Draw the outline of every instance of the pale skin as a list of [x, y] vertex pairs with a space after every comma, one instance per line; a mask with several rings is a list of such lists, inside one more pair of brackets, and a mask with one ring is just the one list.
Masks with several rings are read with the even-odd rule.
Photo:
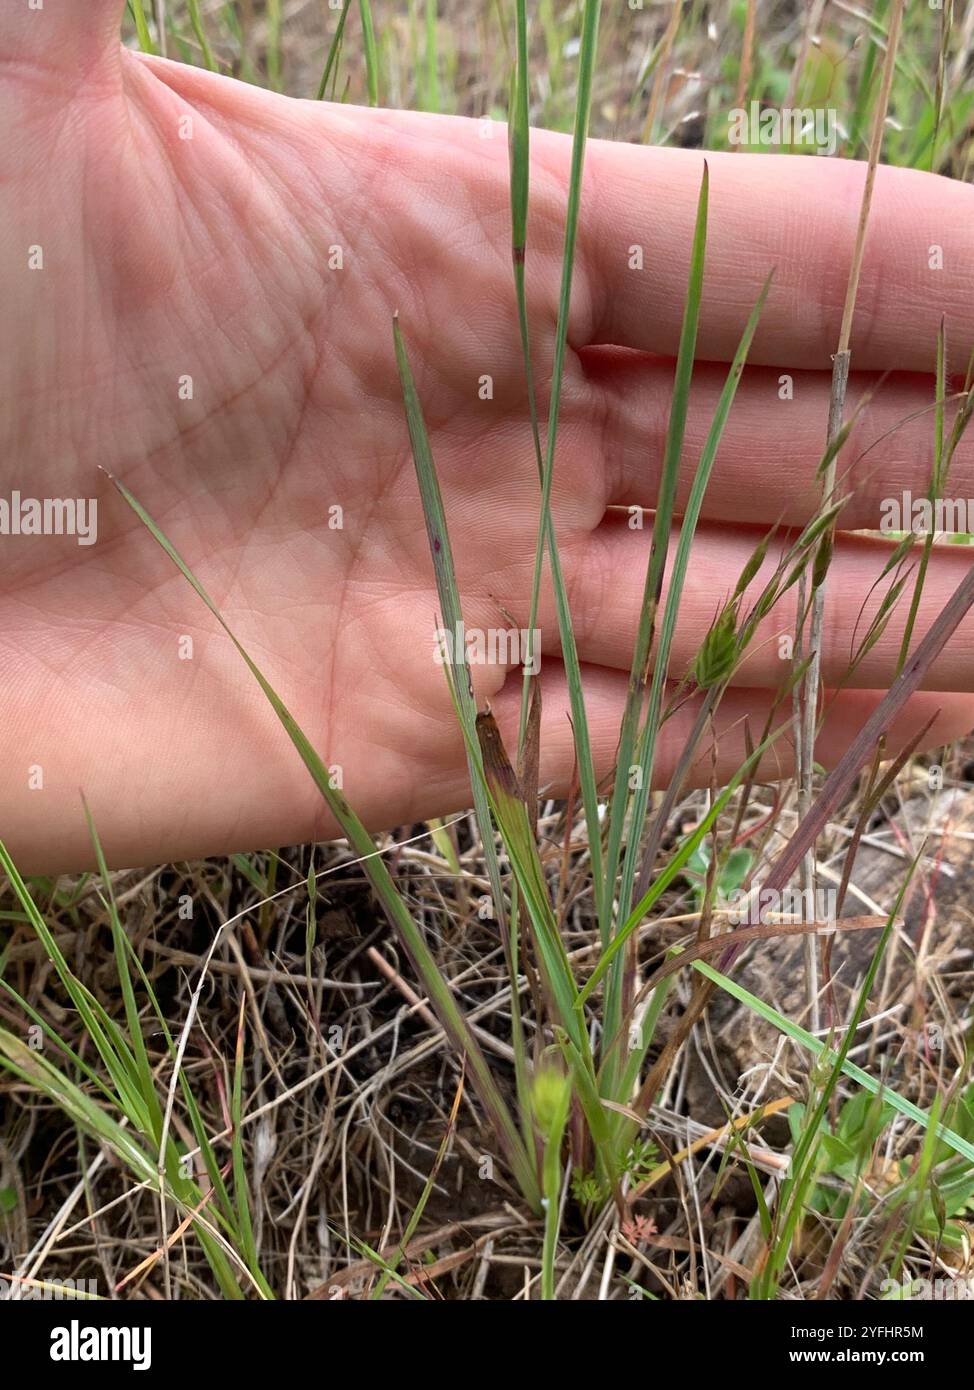
[[[393, 354], [391, 320], [397, 309], [432, 436], [468, 626], [527, 625], [539, 497], [513, 296], [505, 131], [485, 140], [477, 122], [300, 102], [118, 47], [121, 0], [89, 0], [0, 13], [0, 294], [7, 319], [0, 354], [1, 496], [98, 497], [98, 543], [83, 548], [71, 537], [0, 537], [5, 716], [0, 729], [0, 836], [24, 871], [73, 871], [93, 860], [78, 791], [84, 790], [112, 865], [139, 864], [331, 837], [337, 831], [298, 757], [226, 636], [99, 469], [121, 477], [179, 549], [329, 764], [341, 764], [346, 797], [370, 829], [394, 827], [470, 804], [464, 751], [433, 642], [438, 606]], [[588, 155], [553, 498], [599, 774], [612, 768], [650, 536], [607, 507], [653, 506], [703, 156], [591, 142]], [[711, 235], [683, 488], [685, 494], [728, 362], [768, 269], [777, 271], [705, 505], [675, 645], [673, 671], [684, 672], [761, 532], [778, 519], [796, 525], [814, 511], [834, 352], [865, 166], [822, 159], [736, 155], [711, 157]], [[891, 370], [844, 454], [840, 473], [899, 422], [930, 406], [937, 325], [945, 314], [953, 368], [961, 372], [974, 340], [974, 189], [926, 174], [880, 170], [855, 323], [850, 403]], [[535, 133], [527, 271], [536, 368], [544, 414], [553, 352], [570, 141]], [[787, 602], [770, 619], [716, 720], [716, 763], [705, 749], [696, 777], [729, 777], [743, 758], [745, 717], [758, 732], [785, 668], [776, 639], [795, 619]], [[854, 466], [858, 491], [842, 525], [877, 528], [882, 498], [927, 487], [934, 423], [929, 410], [884, 439]], [[895, 748], [938, 712], [927, 745], [963, 737], [974, 724], [974, 620], [966, 619], [892, 732]], [[823, 662], [826, 685], [842, 677], [862, 602], [887, 555], [883, 543], [841, 536], [830, 580]], [[550, 584], [542, 605], [542, 781], [557, 795], [570, 783], [573, 748]], [[891, 681], [904, 620], [900, 615], [829, 710], [817, 756], [833, 762]], [[936, 551], [916, 632], [921, 636], [971, 563], [961, 547]], [[479, 666], [474, 680], [513, 744], [521, 681], [504, 667]], [[691, 704], [667, 726], [658, 773], [665, 780], [694, 713]], [[951, 492], [974, 494], [974, 450], [966, 442], [955, 457]], [[789, 771], [792, 751], [781, 742], [774, 767]], [[29, 248], [40, 245], [44, 269], [28, 269]], [[644, 269], [630, 269], [632, 246], [644, 247]], [[943, 269], [931, 269], [930, 246], [942, 247]]]

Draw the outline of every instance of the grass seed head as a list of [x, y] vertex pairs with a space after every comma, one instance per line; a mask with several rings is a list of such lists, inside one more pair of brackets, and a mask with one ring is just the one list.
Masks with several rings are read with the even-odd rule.
[[549, 1063], [541, 1066], [534, 1076], [531, 1094], [532, 1106], [538, 1127], [543, 1133], [547, 1133], [564, 1106], [567, 1091], [571, 1084], [569, 1078], [556, 1066]]
[[732, 605], [728, 605], [720, 614], [709, 631], [697, 653], [693, 670], [695, 681], [702, 690], [723, 682], [732, 674], [737, 657], [736, 615]]

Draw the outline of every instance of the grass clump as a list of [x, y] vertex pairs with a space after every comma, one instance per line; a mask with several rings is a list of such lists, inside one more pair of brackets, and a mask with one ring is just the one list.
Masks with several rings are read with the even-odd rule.
[[[924, 855], [910, 852], [891, 904], [831, 929], [872, 943], [853, 1005], [825, 1030], [814, 1024], [821, 990], [813, 983], [809, 1029], [736, 977], [743, 951], [806, 937], [814, 961], [820, 924], [767, 921], [725, 931], [729, 893], [787, 886], [803, 866], [814, 887], [819, 848], [837, 822], [850, 828], [838, 875], [844, 895], [869, 826], [916, 766], [912, 747], [891, 766], [881, 757], [888, 728], [974, 600], [966, 579], [922, 643], [912, 638], [932, 543], [905, 538], [890, 559], [888, 592], [852, 656], [853, 670], [904, 599], [910, 605], [896, 682], [833, 774], [817, 778], [817, 628], [842, 507], [845, 362], [838, 365], [830, 421], [823, 421], [822, 507], [797, 533], [756, 536], [754, 553], [686, 671], [671, 660], [696, 527], [774, 271], [746, 316], [682, 509], [677, 502], [707, 265], [712, 190], [704, 160], [658, 494], [614, 772], [600, 784], [594, 764], [582, 673], [551, 507], [586, 150], [590, 130], [718, 147], [725, 143], [716, 114], [734, 97], [826, 104], [854, 79], [829, 57], [860, 20], [864, 44], [839, 153], [891, 160], [961, 174], [970, 166], [969, 98], [957, 76], [960, 42], [949, 12], [939, 29], [934, 82], [916, 64], [919, 16], [895, 0], [839, 27], [821, 47], [755, 32], [755, 6], [742, 6], [715, 45], [695, 6], [674, 6], [664, 23], [619, 54], [620, 22], [591, 0], [573, 12], [485, 9], [485, 28], [511, 20], [497, 53], [451, 54], [435, 3], [408, 8], [415, 71], [402, 73], [383, 14], [348, 2], [334, 13], [307, 96], [378, 103], [398, 95], [432, 112], [458, 104], [460, 71], [473, 63], [509, 124], [513, 311], [518, 317], [539, 485], [529, 631], [534, 632], [545, 582], [552, 587], [571, 704], [579, 805], [538, 805], [539, 684], [525, 671], [517, 745], [507, 749], [490, 710], [478, 709], [463, 652], [443, 664], [469, 766], [473, 816], [469, 824], [434, 822], [402, 850], [397, 874], [330, 778], [322, 758], [164, 532], [121, 481], [122, 497], [233, 641], [346, 837], [348, 849], [320, 872], [291, 852], [248, 856], [197, 870], [220, 919], [195, 988], [161, 1000], [155, 971], [166, 966], [165, 943], [153, 938], [151, 972], [134, 945], [92, 824], [101, 876], [70, 887], [25, 881], [0, 846], [12, 902], [0, 989], [17, 1020], [40, 1030], [55, 1058], [0, 1027], [0, 1065], [14, 1088], [62, 1114], [79, 1158], [79, 1196], [90, 1208], [91, 1142], [153, 1203], [152, 1250], [111, 1287], [120, 1297], [152, 1284], [235, 1299], [296, 1294], [418, 1298], [480, 1296], [506, 1258], [534, 1263], [523, 1297], [581, 1296], [598, 1264], [603, 1298], [668, 1290], [648, 1266], [662, 1212], [678, 1226], [669, 1250], [687, 1241], [685, 1186], [711, 1177], [710, 1206], [733, 1175], [747, 1182], [734, 1279], [755, 1300], [861, 1289], [863, 1255], [896, 1278], [915, 1261], [963, 1251], [974, 1188], [974, 1113], [966, 1025], [938, 995], [956, 1051], [952, 1073], [941, 1057], [922, 1096], [879, 1047], [872, 1009]], [[291, 48], [281, 7], [170, 5], [162, 32], [138, 0], [129, 12], [137, 44], [288, 90], [309, 65]], [[809, 635], [732, 778], [702, 794], [687, 791], [688, 774], [762, 622], [793, 589]], [[554, 359], [544, 415], [537, 398], [529, 313], [530, 121], [536, 113], [573, 134]], [[684, 1088], [700, 1021], [718, 997], [773, 1029], [793, 1064], [775, 1096], [721, 1094], [725, 1123], [696, 1122]], [[352, 1012], [366, 1013], [370, 1074], [326, 1043], [321, 877], [368, 883], [405, 962], [384, 959], [374, 930], [341, 941], [358, 974], [378, 956], [382, 979], [342, 978]], [[392, 338], [443, 627], [455, 632], [463, 620], [447, 517], [409, 356], [409, 323], [393, 323]], [[262, 1207], [270, 1146], [294, 1148], [302, 1174], [342, 1173], [340, 1200], [324, 1197], [313, 1241], [307, 1233], [313, 1185], [290, 1170], [280, 1184], [295, 1224], [283, 1245]], [[938, 341], [931, 499], [941, 496], [972, 407], [970, 367], [950, 432], [945, 334]], [[49, 917], [73, 929], [96, 920], [112, 940], [114, 977], [99, 993], [74, 970]], [[458, 1151], [502, 1189], [494, 1209], [452, 1221], [444, 1178]], [[791, 729], [798, 699], [799, 787], [768, 797], [758, 769]], [[58, 980], [58, 1007], [8, 982], [25, 935]], [[656, 789], [662, 732], [691, 696], [698, 711], [667, 786]], [[418, 1076], [430, 1135], [389, 1112], [403, 1060]], [[285, 1000], [303, 1019], [300, 1075], [266, 1022]], [[223, 963], [237, 990], [226, 1018], [205, 1018], [204, 980]], [[486, 887], [499, 925], [496, 945], [475, 937], [475, 904]], [[688, 110], [680, 80], [696, 59], [710, 94], [702, 110]], [[24, 1215], [21, 1189], [0, 1178], [0, 1222]], [[419, 1032], [404, 1052], [387, 990]], [[757, 599], [747, 598], [770, 553], [779, 556]], [[21, 1267], [37, 1272], [50, 1250], [41, 1239]], [[496, 1140], [498, 1170], [477, 1146], [483, 1128]], [[777, 1114], [787, 1113], [791, 1139], [767, 1139]], [[369, 988], [380, 990], [389, 1017], [369, 1013]], [[670, 1143], [681, 1122], [699, 1124], [697, 1137]], [[607, 69], [631, 97], [610, 103]], [[268, 1073], [281, 1082], [275, 1101], [260, 1098]], [[689, 1259], [674, 1253], [671, 1273], [688, 1279]], [[454, 917], [474, 941], [446, 940]], [[261, 977], [263, 1012], [246, 994]], [[348, 1196], [350, 1169], [360, 1192], [354, 1212]], [[240, 938], [228, 963], [216, 949]], [[404, 1199], [393, 1175], [410, 1175]]]

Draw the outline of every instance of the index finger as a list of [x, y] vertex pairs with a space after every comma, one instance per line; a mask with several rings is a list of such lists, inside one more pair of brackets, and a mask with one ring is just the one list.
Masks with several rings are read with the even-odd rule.
[[[676, 353], [683, 311], [695, 212], [705, 156], [710, 169], [710, 206], [705, 278], [696, 356], [712, 360], [730, 360], [767, 273], [774, 267], [775, 276], [748, 360], [758, 364], [828, 369], [836, 348], [858, 226], [866, 163], [815, 156], [700, 152], [593, 141], [586, 155], [577, 261], [586, 292], [577, 294], [569, 336], [573, 347], [607, 343], [669, 355]], [[974, 343], [974, 189], [961, 182], [914, 170], [881, 165], [877, 170], [852, 333], [852, 357], [856, 369], [933, 371], [940, 318], [945, 315], [952, 364], [962, 370]], [[545, 163], [556, 152], [540, 134], [533, 142]]]

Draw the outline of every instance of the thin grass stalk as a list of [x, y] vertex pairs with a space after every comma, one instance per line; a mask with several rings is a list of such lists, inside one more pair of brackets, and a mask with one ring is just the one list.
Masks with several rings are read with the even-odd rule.
[[[634, 797], [629, 839], [627, 845], [620, 891], [620, 912], [627, 912], [632, 905], [633, 886], [654, 770], [656, 745], [670, 655], [695, 533], [723, 434], [771, 282], [770, 274], [764, 284], [746, 326], [728, 372], [700, 457], [681, 525], [655, 659], [649, 707], [641, 739], [640, 776]], [[679, 432], [681, 449], [688, 401], [680, 401], [685, 421]], [[662, 583], [662, 567], [654, 582]], [[677, 453], [674, 474], [678, 473], [679, 457]]]
[[[945, 324], [942, 317], [938, 332], [936, 355], [935, 390], [936, 396], [934, 459], [928, 498], [932, 505], [942, 496], [946, 480], [945, 473], [944, 427], [946, 388], [946, 353]], [[935, 528], [933, 524], [925, 537], [914, 585], [907, 621], [904, 630], [896, 670], [897, 675], [906, 662], [919, 609], [925, 578], [933, 548]]]
[[739, 108], [745, 107], [750, 88], [753, 69], [756, 31], [756, 14], [757, 0], [745, 0], [746, 5], [743, 37], [735, 105]]
[[671, 0], [671, 14], [662, 38], [652, 60], [655, 71], [654, 81], [642, 133], [643, 144], [650, 144], [655, 142], [658, 112], [661, 105], [664, 85], [669, 76], [669, 60], [681, 23], [684, 0]]
[[329, 83], [332, 79], [334, 73], [337, 79], [337, 71], [336, 67], [343, 40], [345, 26], [352, 0], [343, 0], [343, 5], [333, 37], [329, 46], [324, 67], [315, 98], [320, 101], [325, 99]]
[[136, 30], [136, 35], [141, 51], [153, 55], [156, 51], [156, 46], [152, 40], [143, 5], [142, 0], [128, 0], [129, 7]]
[[[928, 497], [932, 505], [944, 495], [954, 454], [970, 423], [974, 409], [974, 396], [971, 389], [974, 378], [974, 352], [969, 360], [965, 382], [965, 390], [961, 394], [961, 404], [956, 416], [949, 440], [945, 443], [944, 434], [946, 394], [946, 361], [947, 353], [945, 327], [942, 319], [938, 336], [937, 353], [934, 463]], [[910, 610], [902, 641], [897, 671], [901, 670], [907, 658], [920, 603], [922, 588], [933, 547], [935, 529], [931, 524], [931, 529], [926, 536], [913, 592]]]
[[[525, 274], [529, 185], [529, 123], [527, 21], [525, 0], [516, 0], [516, 57], [511, 89], [509, 139], [512, 234], [512, 257], [522, 352], [529, 403], [532, 438], [541, 487], [541, 500], [528, 627], [531, 643], [536, 630], [545, 550], [549, 554], [563, 656], [570, 697], [578, 769], [590, 849], [596, 912], [603, 935], [607, 939], [611, 899], [601, 864], [601, 828], [580, 668], [550, 506], [555, 435], [562, 378], [585, 143], [590, 110], [592, 74], [597, 43], [599, 4], [587, 5], [583, 18], [570, 184], [566, 222], [553, 381], [546, 457], [542, 452], [526, 302]], [[518, 761], [520, 766], [528, 724], [530, 662], [525, 663], [518, 741]], [[563, 1026], [574, 1033], [577, 1019], [562, 1018]], [[512, 919], [516, 922], [517, 894], [512, 896]], [[533, 923], [537, 932], [536, 908]]]
[[934, 124], [931, 140], [930, 171], [935, 173], [937, 166], [937, 154], [946, 97], [946, 68], [953, 26], [953, 0], [943, 0], [943, 8], [941, 12], [941, 37], [939, 49], [934, 101]]
[[[615, 781], [610, 805], [605, 867], [607, 882], [614, 887], [626, 820], [630, 820], [629, 844], [639, 838], [641, 826], [630, 811], [630, 778], [649, 675], [649, 665], [671, 534], [672, 522], [687, 417], [703, 282], [708, 211], [709, 171], [705, 160], [696, 213], [684, 313], [675, 371], [668, 427], [639, 619], [616, 758]], [[643, 737], [652, 740], [660, 711], [651, 704], [645, 723]], [[619, 915], [624, 915], [629, 909], [624, 876], [619, 895]], [[665, 671], [665, 663], [657, 651], [655, 672]], [[661, 683], [654, 678], [653, 690], [658, 706]]]
[[[530, 140], [528, 74], [528, 44], [526, 0], [516, 0], [516, 53], [510, 93], [508, 131], [509, 151], [512, 260], [522, 356], [526, 382], [532, 437], [540, 485], [544, 480], [544, 461], [541, 443], [526, 297], [526, 259], [530, 164]], [[534, 635], [539, 607], [546, 525], [541, 517], [533, 575], [528, 636], [528, 657], [523, 681], [518, 748], [520, 754], [527, 726], [528, 702]]]
[[131, 1040], [140, 1086], [150, 1121], [149, 1136], [157, 1142], [162, 1134], [162, 1113], [144, 1039], [129, 967], [127, 940], [120, 920], [108, 870], [87, 802], [83, 800], [83, 806], [105, 892], [105, 901], [112, 933], [117, 968], [123, 999], [128, 1035]]
[[587, 1047], [585, 1057], [562, 1029], [555, 1029], [555, 1036], [571, 1072], [577, 1097], [593, 1140], [597, 1175], [609, 1191], [621, 1216], [624, 1212], [624, 1203], [620, 1183], [620, 1157], [615, 1150], [613, 1125], [599, 1093], [595, 1076], [590, 1063], [590, 1053]]
[[757, 1281], [758, 1295], [767, 1297], [775, 1287], [781, 1271], [790, 1254], [798, 1222], [804, 1213], [807, 1188], [813, 1177], [814, 1157], [812, 1150], [860, 1023], [909, 885], [923, 852], [922, 847], [904, 879], [872, 956], [861, 986], [855, 1007], [846, 1027], [842, 1042], [831, 1064], [831, 1072], [823, 1088], [811, 1120], [806, 1126], [803, 1138], [793, 1154], [788, 1176], [782, 1190], [783, 1221], [779, 1240], [772, 1244], [768, 1260]]
[[[905, 0], [893, 0], [879, 99], [874, 114], [871, 141], [856, 238], [833, 369], [827, 437], [829, 445], [837, 438], [842, 428], [851, 357], [851, 333], [864, 256], [868, 222], [894, 71]], [[814, 788], [814, 755], [821, 672], [821, 648], [827, 578], [826, 571], [812, 594], [809, 640], [810, 662], [800, 700], [796, 730], [799, 791], [799, 816], [804, 819], [809, 814]], [[814, 1032], [820, 1025], [817, 951], [814, 939], [807, 940], [804, 955], [807, 1000]], [[802, 862], [802, 890], [814, 894], [816, 880], [814, 846], [810, 846]], [[834, 455], [826, 466], [823, 482], [823, 508], [834, 501], [836, 462]], [[805, 612], [805, 578], [800, 581], [798, 602], [799, 612]], [[831, 535], [822, 544], [831, 544]]]
[[437, 32], [437, 0], [426, 0], [425, 11], [425, 85], [424, 110], [436, 113], [441, 110], [441, 101], [439, 83], [439, 66]]
[[[705, 160], [696, 212], [684, 313], [675, 371], [669, 419], [641, 607], [617, 751], [614, 785], [610, 806], [605, 865], [607, 895], [614, 889], [626, 820], [630, 834], [617, 896], [619, 917], [630, 910], [635, 847], [640, 843], [650, 787], [640, 779], [651, 779], [656, 736], [669, 655], [661, 643], [656, 655], [648, 709], [642, 728], [643, 755], [639, 763], [636, 790], [631, 789], [631, 778], [642, 716], [659, 605], [669, 547], [689, 401], [704, 276], [709, 195], [709, 170]], [[625, 961], [621, 956], [606, 989], [604, 1012], [605, 1034], [615, 1037], [621, 1017]], [[611, 1060], [602, 1084], [613, 1094], [615, 1065]], [[674, 596], [672, 583], [666, 612], [679, 600], [680, 583]], [[694, 518], [684, 530], [691, 534]]]
[[[539, 482], [543, 486], [544, 471], [526, 299], [526, 259], [530, 164], [528, 28], [525, 0], [516, 0], [515, 11], [516, 42], [509, 103], [508, 138], [510, 182], [512, 261], [519, 330], [530, 417], [530, 425]], [[518, 767], [524, 755], [531, 695], [531, 671], [534, 667], [534, 635], [537, 629], [546, 535], [549, 529], [542, 514], [539, 523], [527, 633], [527, 651], [524, 664], [517, 747]], [[512, 1042], [515, 1052], [520, 1117], [526, 1144], [531, 1142], [531, 1122], [523, 1025], [519, 992], [515, 988], [512, 992]], [[516, 881], [512, 884], [508, 936], [506, 945], [508, 973], [513, 983], [517, 979], [519, 951], [519, 901]]]
[[[579, 58], [579, 73], [553, 375], [546, 455], [542, 451], [526, 302], [525, 273], [529, 184], [529, 145], [528, 62], [526, 0], [516, 0], [516, 58], [511, 87], [509, 141], [513, 268], [532, 434], [542, 492], [528, 627], [529, 635], [536, 629], [545, 549], [550, 560], [563, 657], [570, 698], [580, 784], [593, 869], [593, 889], [597, 915], [604, 940], [608, 937], [611, 901], [601, 863], [601, 831], [588, 725], [577, 650], [550, 506], [554, 448], [564, 360], [583, 165], [591, 99], [592, 75], [596, 50], [600, 0], [586, 0]], [[527, 721], [529, 676], [526, 668], [523, 682], [519, 734], [519, 755]]]
[[208, 40], [199, 5], [199, 0], [187, 0], [187, 11], [194, 34], [200, 47], [206, 68], [213, 73], [219, 70]]
[[817, 36], [825, 6], [826, 0], [805, 0], [807, 16], [803, 29], [798, 52], [789, 77], [789, 82], [782, 109], [792, 110], [798, 105], [799, 85], [805, 73], [810, 49], [813, 36]]
[[546, 542], [550, 561], [563, 658], [569, 692], [579, 780], [591, 859], [594, 899], [603, 939], [608, 936], [612, 894], [602, 864], [601, 824], [593, 758], [576, 643], [550, 508], [555, 452], [565, 358], [584, 159], [590, 115], [601, 0], [584, 0], [568, 198], [567, 203], [558, 312], [542, 486], [539, 550]]
[[153, 7], [156, 29], [158, 37], [158, 48], [160, 56], [164, 58], [168, 56], [167, 13], [166, 0], [153, 0]]
[[[463, 617], [447, 524], [424, 418], [411, 370], [404, 341], [396, 318], [393, 323], [394, 345], [414, 463], [423, 507], [441, 610], [441, 619], [447, 631], [455, 636], [463, 630]], [[506, 929], [503, 890], [488, 803], [482, 780], [477, 774], [477, 757], [468, 760], [476, 818], [494, 901], [495, 914], [502, 932]], [[477, 711], [466, 652], [461, 643], [461, 651], [453, 650], [445, 666], [456, 692], [462, 718], [471, 735], [476, 725]]]
[[[740, 1003], [827, 1064], [834, 1062], [836, 1055], [832, 1048], [749, 991], [738, 982], [702, 960], [693, 962], [692, 968], [719, 986]], [[974, 1144], [943, 1123], [934, 1124], [929, 1114], [845, 1057], [841, 1066], [842, 1073], [872, 1095], [879, 1096], [901, 1115], [927, 1130], [933, 1126], [940, 1140], [974, 1166]]]
[[[637, 786], [632, 799], [628, 839], [618, 897], [620, 916], [631, 910], [636, 871], [655, 765], [655, 754], [671, 650], [694, 536], [721, 440], [771, 282], [769, 274], [746, 326], [726, 378], [700, 457], [682, 521], [656, 653], [648, 707], [642, 733]], [[694, 294], [688, 293], [687, 317], [692, 319], [687, 345], [688, 361], [685, 389], [674, 393], [670, 423], [677, 416], [672, 453], [666, 452], [672, 471], [660, 505], [668, 535], [683, 442], [703, 274], [703, 262], [706, 234], [706, 172], [701, 192], [699, 262], [692, 277]], [[614, 1036], [620, 1025], [625, 993], [625, 960], [621, 956], [606, 989], [605, 1036]], [[640, 632], [649, 606], [655, 611], [663, 574], [662, 564], [655, 575], [651, 550]], [[615, 1063], [610, 1061], [604, 1078], [605, 1094], [612, 1094], [618, 1101], [626, 1098], [614, 1092]], [[639, 640], [630, 683], [630, 694], [638, 677], [637, 661], [644, 667], [650, 652], [641, 653]], [[654, 527], [653, 547], [659, 544], [665, 565], [665, 543]], [[631, 706], [637, 719], [642, 701], [641, 693]], [[644, 1034], [639, 1049], [644, 1053], [650, 1043]], [[702, 700], [705, 708], [711, 703], [709, 691]], [[631, 757], [631, 745], [627, 743], [625, 757]], [[628, 781], [628, 762], [622, 769]]]
[[362, 25], [368, 102], [369, 106], [375, 107], [379, 105], [378, 75], [379, 69], [377, 50], [370, 0], [359, 0], [360, 16]]
[[576, 986], [569, 959], [550, 902], [546, 880], [521, 790], [492, 715], [488, 713], [477, 716], [476, 729], [482, 751], [484, 785], [534, 930], [534, 940], [546, 988], [557, 1009], [562, 1025], [590, 1066], [590, 1051], [585, 1030], [575, 1014]]
[[[393, 320], [394, 344], [413, 456], [427, 528], [431, 556], [441, 608], [441, 618], [447, 631], [455, 635], [462, 631], [462, 611], [447, 524], [425, 422], [398, 320]], [[507, 967], [513, 984], [517, 977], [518, 948], [515, 923], [512, 930], [505, 910], [503, 884], [497, 854], [489, 800], [476, 733], [477, 711], [466, 653], [461, 646], [444, 665], [465, 738], [474, 809]], [[529, 1118], [526, 1113], [527, 1064], [519, 1002], [512, 1009], [512, 1042], [515, 1052], [517, 1082], [523, 1139], [528, 1144]]]
[[588, 980], [579, 993], [575, 1007], [581, 1008], [604, 977], [630, 936], [638, 927], [654, 903], [681, 871], [688, 860], [753, 767], [757, 766], [764, 754], [789, 727], [783, 722], [758, 746], [739, 768], [696, 827], [685, 838], [672, 855], [666, 867], [634, 907], [606, 948], [602, 951]]
[[561, 1152], [570, 1103], [570, 1090], [566, 1086], [564, 1100], [545, 1137], [542, 1167], [545, 1209], [542, 1260], [541, 1296], [543, 1301], [554, 1301], [556, 1297], [555, 1288], [555, 1263], [560, 1226], [561, 1208], [560, 1200], [563, 1183]]
[[231, 1121], [232, 1127], [231, 1146], [233, 1182], [237, 1216], [243, 1254], [251, 1270], [259, 1269], [259, 1261], [251, 1217], [248, 1191], [249, 1175], [243, 1148], [242, 1121], [242, 1089], [244, 1065], [245, 1019], [246, 996], [242, 992], [239, 1007], [231, 1098]]
[[444, 1028], [459, 1053], [466, 1054], [476, 1088], [527, 1202], [536, 1211], [541, 1203], [534, 1167], [480, 1048], [439, 969], [421, 931], [413, 921], [406, 904], [398, 892], [383, 860], [376, 855], [374, 842], [340, 791], [332, 787], [326, 766], [282, 700], [230, 628], [211, 597], [152, 518], [120, 480], [113, 479], [116, 488], [217, 620], [259, 685], [305, 765], [341, 830], [362, 860], [364, 868], [377, 897], [399, 935]]
[[[591, 1048], [583, 1016], [578, 1008], [578, 993], [571, 966], [548, 896], [547, 885], [524, 800], [493, 717], [488, 712], [477, 717], [477, 733], [481, 744], [484, 781], [533, 930], [533, 937], [547, 996], [562, 1024], [554, 1029], [572, 1073], [577, 1097], [591, 1135], [601, 1173], [614, 1193], [618, 1188], [617, 1166], [610, 1145], [611, 1129], [599, 1097]], [[465, 724], [460, 721], [465, 737], [470, 737]]]
[[445, 1130], [432, 1166], [425, 1182], [423, 1189], [404, 1230], [395, 1254], [389, 1259], [371, 1296], [372, 1301], [379, 1301], [390, 1281], [395, 1275], [399, 1263], [405, 1261], [408, 1247], [418, 1227], [432, 1192], [450, 1142], [455, 1130], [464, 1088], [464, 1074], [461, 1070]]
[[275, 91], [279, 91], [281, 87], [281, 0], [265, 0], [267, 33], [266, 50], [266, 66], [268, 86]]

